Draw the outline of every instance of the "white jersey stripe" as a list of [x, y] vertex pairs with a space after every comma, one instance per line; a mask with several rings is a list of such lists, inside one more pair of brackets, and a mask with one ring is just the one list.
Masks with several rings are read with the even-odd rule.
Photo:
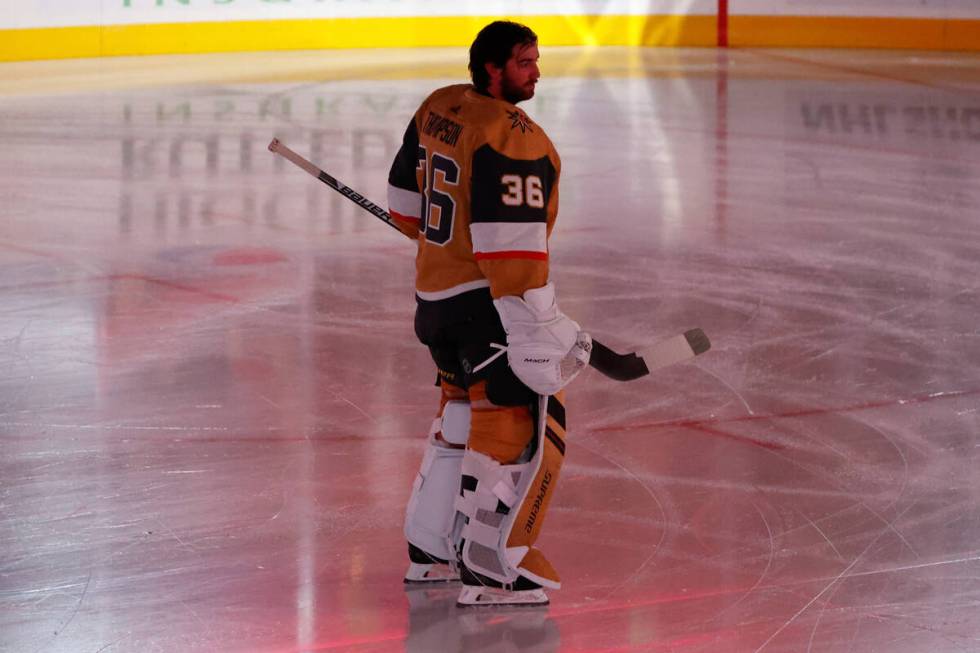
[[466, 292], [480, 288], [486, 288], [490, 287], [489, 281], [485, 279], [478, 280], [464, 283], [445, 290], [433, 292], [416, 291], [419, 298], [428, 301], [436, 301], [449, 298]]
[[471, 235], [475, 254], [486, 253], [518, 251], [547, 253], [547, 225], [542, 222], [480, 222], [470, 224]]
[[390, 211], [397, 213], [403, 216], [417, 219], [420, 217], [421, 199], [420, 193], [402, 189], [389, 184], [388, 187], [388, 204]]

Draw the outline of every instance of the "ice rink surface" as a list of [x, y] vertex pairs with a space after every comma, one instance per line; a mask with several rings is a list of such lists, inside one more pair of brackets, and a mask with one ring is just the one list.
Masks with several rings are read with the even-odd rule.
[[12, 652], [405, 652], [954, 653], [980, 649], [980, 55], [843, 51], [544, 49], [538, 96], [524, 107], [550, 135], [563, 158], [560, 220], [552, 241], [552, 272], [562, 308], [608, 345], [625, 352], [701, 326], [715, 347], [696, 361], [626, 384], [586, 371], [568, 390], [568, 456], [541, 543], [564, 578], [548, 609], [458, 610], [455, 588], [406, 588], [401, 518], [438, 396], [428, 352], [413, 339], [413, 245], [356, 206], [264, 149], [273, 135], [382, 205], [388, 166], [411, 114], [430, 89], [465, 79], [465, 51], [276, 53], [5, 64], [0, 70], [0, 648]]

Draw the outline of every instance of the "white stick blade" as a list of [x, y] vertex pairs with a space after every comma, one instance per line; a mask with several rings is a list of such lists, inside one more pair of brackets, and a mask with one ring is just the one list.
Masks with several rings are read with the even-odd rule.
[[661, 342], [637, 353], [644, 361], [650, 371], [688, 360], [696, 355], [688, 342], [687, 338], [682, 334]]

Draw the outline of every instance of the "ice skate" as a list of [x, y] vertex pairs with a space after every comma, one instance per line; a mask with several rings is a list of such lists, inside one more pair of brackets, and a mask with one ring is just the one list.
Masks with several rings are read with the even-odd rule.
[[429, 583], [454, 582], [459, 580], [459, 574], [454, 571], [450, 565], [437, 563], [429, 564], [411, 562], [404, 578], [404, 583]]
[[413, 545], [409, 544], [409, 550], [410, 564], [403, 581], [408, 584], [427, 583], [441, 583], [458, 581], [460, 577], [458, 572], [446, 561], [430, 555]]
[[549, 600], [543, 588], [520, 590], [510, 590], [492, 587], [464, 585], [457, 600], [457, 606], [461, 607], [480, 606], [541, 606], [548, 605]]
[[457, 607], [482, 606], [541, 606], [548, 605], [549, 599], [542, 586], [522, 576], [518, 577], [514, 583], [503, 586], [499, 583], [480, 574], [473, 572], [463, 565], [462, 578], [463, 586], [457, 601]]

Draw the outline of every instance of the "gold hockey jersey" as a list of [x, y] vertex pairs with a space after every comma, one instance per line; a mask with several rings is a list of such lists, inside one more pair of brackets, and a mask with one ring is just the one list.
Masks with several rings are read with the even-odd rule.
[[407, 129], [389, 174], [388, 195], [390, 212], [403, 233], [417, 241], [416, 290], [420, 299], [435, 301], [487, 286], [494, 298], [509, 295], [522, 295], [526, 290], [544, 285], [548, 280], [548, 240], [557, 216], [560, 160], [550, 139], [524, 112], [511, 103], [480, 94], [470, 84], [448, 86], [432, 93], [421, 105]]

